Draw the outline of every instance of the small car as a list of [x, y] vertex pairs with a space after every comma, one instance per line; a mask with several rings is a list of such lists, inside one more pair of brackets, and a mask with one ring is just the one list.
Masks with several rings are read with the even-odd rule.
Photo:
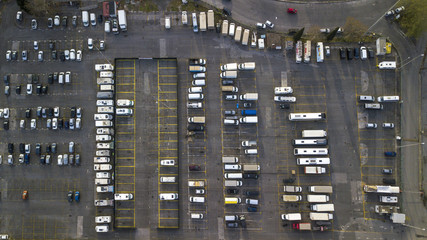
[[105, 50], [105, 41], [104, 40], [100, 40], [100, 50], [103, 50], [101, 51]]
[[268, 27], [272, 29], [273, 27], [274, 29], [274, 25], [271, 21], [267, 20], [266, 19], [265, 25]]
[[262, 23], [259, 23], [259, 21], [256, 25], [257, 28], [261, 29], [265, 29], [266, 27], [266, 25]]
[[28, 59], [27, 50], [23, 50], [22, 53], [22, 61], [27, 61]]
[[68, 202], [70, 202], [70, 204], [73, 200], [73, 192], [71, 191], [69, 191], [67, 195]]
[[43, 55], [43, 51], [39, 51], [38, 54], [38, 61], [41, 62], [44, 60]]
[[76, 53], [75, 49], [71, 49], [70, 52], [70, 60], [74, 61], [75, 59], [76, 61]]
[[391, 179], [383, 178], [383, 184], [388, 184], [395, 185], [396, 184], [396, 180], [395, 179]]
[[17, 11], [16, 18], [17, 21], [21, 22], [22, 20], [22, 15], [23, 17], [22, 12], [23, 11]]
[[55, 26], [59, 26], [60, 24], [60, 19], [59, 15], [56, 15], [54, 18], [54, 24]]
[[382, 170], [382, 174], [386, 174], [389, 175], [393, 173], [393, 169], [389, 168], [385, 169], [387, 168], [383, 169]]
[[26, 190], [24, 190], [22, 194], [22, 199], [24, 200], [28, 199], [28, 191]]
[[244, 191], [244, 194], [247, 196], [258, 196], [259, 195], [259, 191]]
[[67, 27], [67, 23], [68, 17], [67, 16], [63, 16], [62, 22], [62, 26], [65, 27]]
[[18, 52], [16, 51], [12, 51], [12, 55], [11, 56], [12, 60], [17, 60], [18, 58]]
[[53, 19], [52, 18], [48, 18], [48, 23], [47, 24], [48, 28], [53, 28]]
[[375, 123], [366, 123], [365, 127], [368, 128], [376, 129], [377, 128], [377, 124]]
[[52, 59], [55, 60], [57, 59], [57, 51], [56, 50], [52, 50], [51, 55]]
[[9, 130], [9, 120], [5, 120], [3, 123], [3, 129], [5, 130]]
[[8, 96], [10, 95], [10, 86], [5, 86], [4, 91], [5, 95]]
[[31, 24], [31, 26], [32, 30], [36, 30], [38, 26], [37, 24], [37, 20], [36, 19], [32, 19]]
[[352, 60], [353, 58], [353, 49], [351, 48], [347, 48], [347, 58], [348, 60]]
[[227, 228], [238, 228], [238, 223], [236, 222], [228, 222], [227, 224]]
[[396, 157], [397, 153], [393, 151], [385, 151], [384, 154], [386, 157]]
[[231, 10], [227, 9], [228, 8], [223, 8], [222, 13], [223, 11], [223, 14], [227, 16], [231, 16], [232, 14]]
[[237, 100], [237, 95], [225, 95], [225, 100]]
[[12, 53], [11, 50], [8, 50], [6, 53], [6, 59], [7, 61], [11, 61], [12, 60], [11, 53]]
[[77, 25], [77, 16], [73, 16], [72, 19], [72, 24], [75, 28]]
[[287, 13], [294, 14], [298, 13], [297, 12], [297, 10], [293, 8], [288, 8], [287, 11]]
[[394, 123], [383, 123], [382, 126], [384, 128], [389, 128], [393, 129], [394, 127]]
[[326, 56], [330, 56], [331, 51], [330, 53], [330, 47], [329, 46], [325, 46], [325, 54]]
[[13, 154], [14, 151], [14, 147], [13, 143], [8, 143], [8, 152], [11, 154]]
[[227, 189], [227, 194], [238, 194], [238, 189], [234, 189], [230, 188], [231, 189]]
[[222, 80], [222, 85], [233, 85], [234, 83], [234, 81], [232, 80]]
[[252, 103], [246, 102], [244, 102], [243, 106], [244, 104], [244, 108], [248, 108], [252, 107]]
[[234, 110], [225, 110], [224, 113], [224, 115], [235, 115], [236, 113], [236, 111]]
[[80, 50], [77, 51], [76, 61], [82, 61], [82, 51]]
[[74, 198], [76, 202], [79, 202], [80, 200], [80, 192], [78, 191], [75, 192], [75, 197]]
[[16, 94], [19, 95], [21, 94], [21, 87], [19, 84], [16, 88]]
[[189, 170], [192, 171], [201, 171], [201, 167], [198, 165], [196, 165], [192, 164], [194, 165], [189, 165]]
[[252, 173], [244, 173], [243, 176], [244, 179], [258, 179], [258, 174]]
[[70, 60], [70, 51], [69, 50], [65, 50], [64, 52], [65, 58], [65, 60]]
[[257, 212], [257, 207], [252, 206], [248, 206], [250, 207], [247, 207], [248, 212]]

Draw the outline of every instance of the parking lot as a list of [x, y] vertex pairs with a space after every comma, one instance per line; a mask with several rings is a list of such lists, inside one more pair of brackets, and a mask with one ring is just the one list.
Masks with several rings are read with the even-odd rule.
[[[112, 47], [103, 53], [83, 51], [83, 63], [46, 60], [38, 64], [32, 49], [29, 62], [1, 62], [11, 67], [1, 69], [3, 74], [10, 74], [11, 95], [1, 95], [2, 108], [10, 108], [10, 129], [0, 131], [3, 158], [1, 188], [3, 219], [0, 228], [15, 238], [29, 239], [40, 238], [62, 239], [77, 238], [101, 238], [107, 236], [139, 236], [163, 238], [171, 234], [165, 228], [179, 228], [175, 235], [179, 238], [203, 236], [225, 239], [237, 237], [246, 238], [297, 236], [291, 224], [280, 220], [281, 213], [302, 212], [302, 221], [308, 221], [307, 187], [314, 185], [333, 185], [334, 192], [329, 199], [336, 205], [331, 229], [318, 237], [327, 239], [338, 236], [344, 231], [351, 237], [366, 225], [348, 224], [354, 219], [383, 219], [372, 210], [378, 203], [377, 195], [364, 194], [362, 188], [364, 184], [381, 185], [383, 178], [393, 178], [399, 183], [399, 166], [395, 160], [384, 157], [384, 151], [396, 151], [396, 136], [399, 131], [399, 103], [384, 103], [384, 110], [367, 110], [356, 98], [361, 95], [398, 95], [400, 83], [393, 71], [381, 71], [375, 66], [382, 58], [365, 60], [339, 60], [338, 49], [342, 44], [331, 44], [332, 53], [323, 63], [295, 64], [295, 52], [273, 52], [243, 48], [230, 38], [217, 37], [214, 31], [186, 40], [191, 29], [177, 29], [168, 33], [149, 25], [145, 30], [155, 32], [145, 39], [155, 50], [141, 49], [141, 53], [127, 47], [126, 41], [135, 40], [136, 32], [132, 29], [127, 34], [134, 37], [109, 36], [107, 43]], [[94, 206], [93, 201], [108, 195], [95, 193], [92, 157], [95, 150], [95, 128], [92, 114], [96, 113], [95, 98], [97, 89], [93, 64], [114, 60], [115, 66], [115, 99], [127, 99], [135, 101], [133, 117], [115, 117], [115, 192], [135, 194], [133, 200], [116, 202], [114, 212]], [[322, 129], [328, 132], [328, 147], [332, 165], [324, 166], [327, 174], [307, 176], [293, 154], [292, 139], [301, 138], [301, 130]], [[256, 70], [240, 72], [233, 86], [238, 87], [237, 97], [246, 93], [258, 93], [258, 100], [246, 109], [242, 100], [226, 100], [219, 75], [221, 64], [255, 62]], [[228, 193], [225, 186], [223, 156], [237, 156], [240, 164], [256, 163], [260, 165], [257, 179], [245, 179], [237, 194]], [[188, 70], [188, 61], [190, 57], [207, 59], [207, 75], [201, 109], [187, 109], [189, 87], [193, 79]], [[82, 129], [49, 130], [43, 117], [36, 117], [37, 106], [49, 107], [60, 106], [60, 116], [66, 120], [70, 118], [71, 107], [82, 107]], [[40, 142], [44, 153], [46, 145], [57, 142], [58, 152], [50, 165], [40, 164], [40, 158], [32, 150], [29, 165], [17, 163], [20, 142], [30, 143], [33, 148]], [[240, 110], [257, 110], [258, 124], [224, 125], [225, 110], [235, 110], [240, 119]], [[283, 179], [294, 178], [292, 185], [303, 187], [303, 201], [296, 203], [283, 203]], [[93, 217], [109, 213], [114, 216], [115, 232], [104, 235], [95, 235]], [[289, 109], [281, 109], [280, 104], [274, 101], [274, 87], [291, 86], [297, 102], [289, 104]], [[57, 166], [57, 154], [66, 154], [70, 141], [76, 142], [75, 153], [81, 154], [81, 165]], [[25, 90], [29, 74], [38, 74], [41, 84], [49, 87], [46, 95], [26, 95]], [[326, 113], [326, 119], [316, 122], [290, 122], [288, 113], [319, 112]], [[46, 81], [51, 72], [72, 72], [72, 84], [50, 84]], [[187, 131], [188, 117], [202, 116], [206, 117], [205, 130], [197, 134]], [[205, 181], [205, 203], [190, 203], [189, 198], [198, 196], [188, 181]], [[26, 108], [31, 108], [33, 117], [37, 119], [37, 129], [20, 130], [19, 121], [24, 118]], [[229, 229], [224, 219], [226, 215], [245, 215], [246, 228]], [[1, 44], [7, 49], [31, 49], [32, 41], [15, 40], [11, 37]], [[71, 41], [57, 41], [56, 49], [85, 49], [85, 38]], [[249, 212], [244, 191], [259, 191], [257, 211]], [[256, 140], [257, 155], [247, 155], [240, 143], [247, 140]], [[15, 144], [15, 164], [7, 167], [8, 143]], [[160, 193], [178, 193], [180, 200], [166, 201], [158, 199]], [[82, 196], [80, 202], [67, 202], [68, 191], [79, 191]], [[242, 200], [241, 204], [224, 205], [224, 198], [236, 196]], [[177, 177], [175, 183], [160, 183], [160, 177]], [[379, 233], [390, 228], [390, 223], [372, 227]], [[49, 52], [47, 40], [40, 36], [40, 48]], [[387, 177], [380, 173], [383, 168], [393, 168], [393, 174]], [[162, 166], [161, 160], [176, 160], [173, 166]], [[191, 213], [203, 214], [203, 220], [190, 219]], [[395, 129], [382, 128], [384, 122], [395, 123]], [[377, 123], [377, 129], [365, 129], [365, 123]], [[25, 201], [20, 198], [24, 190], [29, 190], [29, 198]], [[93, 29], [93, 35], [101, 37], [102, 29]], [[22, 94], [15, 94], [15, 87], [22, 84]], [[187, 53], [174, 46], [197, 50]], [[141, 233], [132, 233], [132, 229], [146, 229]], [[189, 169], [194, 165], [201, 167], [197, 172]], [[131, 18], [131, 24], [138, 24], [140, 20]], [[171, 58], [155, 58], [160, 54]], [[23, 209], [18, 215], [16, 209]]]

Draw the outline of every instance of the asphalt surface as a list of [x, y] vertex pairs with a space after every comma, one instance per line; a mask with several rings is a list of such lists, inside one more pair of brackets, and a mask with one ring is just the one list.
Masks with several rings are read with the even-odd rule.
[[[82, 63], [67, 63], [53, 62], [7, 63], [4, 59], [0, 60], [2, 73], [41, 73], [71, 70], [78, 79], [66, 90], [54, 87], [52, 91], [64, 97], [56, 104], [65, 109], [71, 106], [83, 106], [83, 129], [79, 132], [62, 130], [47, 137], [24, 133], [14, 134], [19, 130], [15, 127], [0, 133], [12, 141], [45, 142], [58, 138], [58, 143], [76, 142], [82, 157], [82, 167], [41, 166], [37, 164], [26, 166], [17, 165], [10, 169], [2, 168], [2, 209], [4, 213], [1, 229], [17, 238], [99, 238], [107, 236], [125, 238], [164, 238], [171, 237], [183, 239], [197, 237], [226, 239], [237, 237], [244, 238], [277, 237], [284, 236], [306, 238], [306, 234], [293, 232], [290, 225], [283, 227], [278, 214], [307, 208], [307, 203], [288, 206], [280, 202], [283, 186], [282, 179], [289, 176], [291, 170], [297, 170], [297, 184], [304, 186], [316, 183], [334, 185], [332, 200], [336, 205], [333, 231], [317, 234], [318, 238], [359, 238], [386, 237], [390, 239], [402, 239], [402, 229], [387, 222], [364, 220], [373, 217], [369, 198], [361, 193], [361, 182], [378, 183], [378, 167], [362, 168], [359, 152], [366, 133], [366, 139], [391, 138], [390, 133], [380, 129], [369, 132], [358, 126], [364, 122], [357, 117], [365, 112], [356, 102], [356, 96], [362, 93], [377, 95], [398, 91], [399, 86], [387, 83], [396, 77], [393, 72], [381, 72], [376, 69], [376, 61], [339, 60], [337, 48], [343, 45], [332, 45], [332, 56], [322, 64], [295, 64], [294, 53], [287, 54], [243, 48], [230, 39], [219, 37], [216, 33], [194, 34], [189, 27], [178, 26], [175, 20], [170, 31], [163, 30], [163, 16], [128, 14], [129, 31], [118, 36], [106, 35], [101, 27], [74, 30], [68, 29], [64, 37], [61, 30], [46, 30], [32, 31], [13, 26], [6, 27], [1, 44], [3, 49], [23, 49], [28, 47], [28, 40], [52, 38], [65, 41], [61, 48], [81, 47], [84, 51]], [[180, 160], [179, 205], [179, 230], [159, 230], [158, 197], [158, 154], [154, 149], [159, 144], [157, 136], [159, 99], [151, 97], [156, 94], [156, 81], [159, 75], [155, 60], [142, 61], [136, 60], [138, 67], [134, 68], [136, 79], [136, 117], [133, 122], [137, 135], [132, 141], [141, 146], [136, 149], [134, 180], [135, 197], [134, 208], [136, 230], [118, 229], [105, 235], [95, 235], [93, 217], [104, 212], [93, 207], [93, 201], [96, 197], [93, 183], [92, 158], [95, 147], [92, 115], [95, 111], [95, 98], [96, 88], [93, 64], [128, 57], [137, 58], [177, 57], [177, 92]], [[219, 66], [225, 62], [256, 61], [257, 71], [245, 73], [237, 83], [242, 92], [257, 91], [261, 96], [255, 106], [260, 120], [257, 126], [226, 127], [222, 125], [221, 111], [235, 107], [220, 97]], [[244, 204], [232, 208], [224, 207], [223, 168], [219, 157], [227, 151], [239, 154], [244, 162], [260, 162], [261, 170], [260, 180], [245, 180], [244, 189], [259, 189], [261, 206], [259, 213], [246, 213]], [[304, 176], [294, 162], [290, 140], [299, 136], [301, 130], [306, 128], [324, 128], [328, 130], [330, 155], [333, 163], [322, 178]], [[186, 111], [186, 93], [191, 81], [187, 68], [187, 58], [204, 57], [208, 59], [208, 74], [204, 110], [197, 112]], [[273, 101], [273, 88], [283, 83], [283, 71], [289, 76], [286, 83], [294, 88], [297, 101], [289, 111], [319, 111], [328, 113], [326, 121], [317, 123], [289, 123], [287, 116]], [[208, 203], [197, 206], [188, 203], [187, 197], [192, 194], [187, 185], [188, 179], [206, 179]], [[59, 96], [42, 96], [30, 99], [24, 95], [22, 102], [12, 101], [16, 97], [13, 92], [5, 101], [13, 109], [12, 118], [17, 108], [51, 105]], [[188, 115], [203, 114], [208, 118], [206, 133], [196, 138], [187, 139], [185, 130]], [[251, 137], [258, 139], [259, 156], [251, 158], [244, 157], [241, 149], [224, 149], [230, 145], [237, 147], [239, 141]], [[222, 216], [228, 213], [241, 213], [247, 216], [248, 229], [226, 230]], [[84, 42], [88, 36], [98, 39], [106, 39], [107, 51], [89, 53]], [[397, 106], [386, 106], [382, 113], [367, 114], [379, 122], [396, 120]], [[376, 144], [368, 141], [369, 155], [376, 156], [381, 155], [382, 144], [392, 148], [394, 143]], [[79, 190], [82, 194], [82, 202], [69, 204], [66, 200], [66, 192]], [[206, 213], [206, 219], [196, 223], [187, 216], [192, 211]], [[189, 173], [187, 165], [192, 163], [198, 163], [204, 167], [201, 173]], [[20, 195], [23, 188], [31, 188], [29, 200], [21, 202]], [[23, 181], [13, 179], [17, 168], [22, 170]], [[3, 19], [14, 19], [14, 11], [9, 11], [10, 16], [3, 15]], [[52, 174], [52, 181], [46, 181], [41, 177]], [[28, 208], [17, 216], [14, 209]], [[383, 159], [379, 158], [374, 164], [381, 166]], [[7, 145], [2, 144], [5, 153]]]

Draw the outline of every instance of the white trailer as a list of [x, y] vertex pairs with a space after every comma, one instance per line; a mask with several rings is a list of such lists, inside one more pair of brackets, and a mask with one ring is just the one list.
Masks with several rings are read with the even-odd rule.
[[302, 133], [302, 137], [305, 138], [317, 138], [321, 137], [319, 138], [327, 137], [327, 132], [324, 130], [303, 130]]
[[329, 213], [316, 213], [310, 212], [310, 220], [317, 221], [325, 221], [332, 220], [333, 218], [333, 214]]
[[123, 31], [127, 31], [127, 23], [126, 14], [125, 10], [118, 10], [118, 17], [120, 29]]
[[312, 206], [310, 207], [312, 211], [321, 212], [333, 212], [334, 210], [334, 204], [312, 204], [314, 205], [310, 205]]
[[199, 17], [200, 27], [200, 31], [205, 31], [207, 30], [206, 23], [206, 13], [204, 12], [200, 12]]
[[253, 101], [259, 100], [258, 99], [258, 93], [245, 93], [247, 94], [240, 95], [240, 100]]
[[250, 31], [249, 29], [245, 29], [243, 35], [242, 41], [242, 45], [247, 46], [248, 44], [249, 39]]
[[213, 10], [208, 10], [207, 17], [208, 25], [208, 29], [211, 30], [215, 28], [214, 23], [215, 22], [214, 19], [214, 14]]

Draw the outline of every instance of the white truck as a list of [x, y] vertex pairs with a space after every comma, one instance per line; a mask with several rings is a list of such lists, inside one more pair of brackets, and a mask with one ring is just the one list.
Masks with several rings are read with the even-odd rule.
[[253, 101], [259, 100], [258, 99], [258, 93], [248, 93], [240, 95], [240, 100]]
[[114, 200], [110, 200], [106, 199], [108, 200], [94, 200], [94, 205], [97, 206], [114, 206]]
[[333, 214], [329, 213], [318, 213], [310, 212], [310, 220], [317, 221], [325, 221], [332, 220], [333, 218]]
[[112, 170], [112, 165], [110, 164], [94, 164], [94, 171], [107, 171]]
[[214, 18], [214, 11], [212, 10], [208, 10], [207, 15], [208, 29], [211, 30], [215, 28], [214, 21], [215, 23]]
[[325, 195], [309, 195], [311, 194], [307, 195], [307, 201], [313, 203], [319, 203], [328, 202], [329, 200], [329, 196]]
[[236, 71], [238, 67], [238, 64], [236, 63], [229, 63], [221, 66], [221, 71]]
[[284, 186], [284, 192], [294, 193], [298, 192], [302, 192], [302, 187], [298, 186]]
[[225, 71], [220, 74], [220, 78], [224, 78], [233, 79], [237, 78], [237, 71]]
[[258, 117], [256, 116], [245, 116], [247, 117], [243, 117], [239, 119], [240, 123], [254, 124], [258, 123]]
[[295, 202], [302, 201], [302, 196], [300, 195], [283, 195], [282, 198], [284, 202]]
[[246, 63], [242, 63], [238, 65], [238, 70], [255, 70], [256, 65], [255, 62], [244, 62]]
[[207, 30], [206, 23], [206, 13], [204, 12], [200, 12], [199, 17], [200, 27], [200, 31], [202, 31], [202, 32]]
[[241, 38], [242, 31], [242, 27], [241, 26], [237, 26], [236, 31], [234, 37], [235, 42], [240, 42]]
[[127, 31], [127, 23], [126, 14], [125, 10], [118, 10], [118, 17], [120, 29], [123, 31]]
[[82, 11], [82, 22], [84, 27], [88, 27], [89, 25], [89, 13], [86, 11]]
[[224, 186], [227, 187], [237, 187], [242, 186], [242, 181], [238, 180], [225, 180], [224, 182]]
[[309, 192], [320, 193], [333, 193], [333, 189], [332, 186], [309, 186]]
[[221, 90], [224, 92], [238, 92], [238, 88], [233, 86], [221, 86]]
[[314, 204], [310, 206], [310, 207], [312, 211], [321, 212], [333, 212], [334, 210], [334, 204]]
[[134, 106], [134, 101], [126, 99], [118, 99], [116, 103], [118, 107], [129, 107]]
[[301, 214], [299, 213], [290, 213], [286, 214], [282, 214], [281, 216], [282, 220], [293, 221], [301, 221]]
[[310, 166], [309, 167], [305, 167], [304, 169], [304, 173], [307, 174], [322, 174], [326, 173], [326, 168], [322, 167], [318, 167]]
[[133, 194], [129, 193], [117, 193], [115, 194], [114, 195], [114, 200], [132, 200], [133, 198]]
[[249, 29], [245, 29], [243, 33], [242, 41], [242, 45], [247, 46], [248, 44], [249, 39], [250, 31]]
[[204, 124], [205, 122], [205, 117], [203, 116], [197, 116], [195, 117], [189, 117], [188, 119], [188, 123], [193, 123]]
[[188, 186], [191, 187], [203, 187], [205, 186], [205, 182], [203, 181], [188, 181]]
[[324, 130], [303, 130], [302, 133], [302, 137], [305, 138], [320, 138], [327, 137], [327, 132]]

